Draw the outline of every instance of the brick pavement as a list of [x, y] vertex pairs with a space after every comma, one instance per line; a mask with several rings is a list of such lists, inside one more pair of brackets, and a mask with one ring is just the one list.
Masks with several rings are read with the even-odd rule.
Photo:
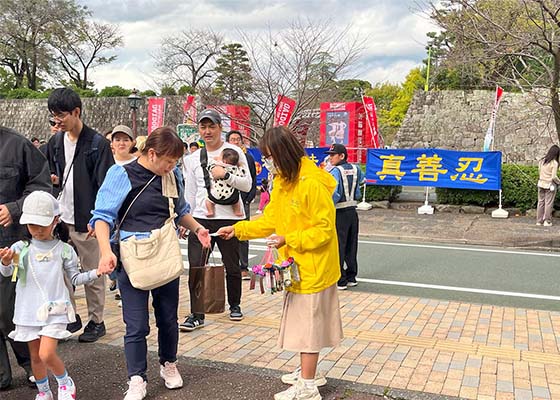
[[[357, 288], [339, 293], [345, 339], [339, 347], [322, 352], [319, 368], [329, 377], [364, 384], [473, 399], [560, 399], [560, 312], [554, 312], [387, 295], [361, 292]], [[280, 316], [282, 295], [264, 295], [248, 290], [248, 282], [244, 282], [242, 305], [246, 318], [240, 322], [231, 322], [225, 314], [207, 316], [205, 327], [192, 333], [180, 333], [179, 354], [208, 360], [288, 371], [294, 369], [299, 363], [299, 355], [276, 348], [276, 339]], [[122, 347], [124, 327], [121, 314], [112, 293], [108, 293], [106, 315], [107, 334], [100, 342]], [[187, 277], [183, 275], [179, 318], [185, 316], [189, 310]], [[157, 349], [157, 330], [153, 320], [149, 341], [150, 350]], [[80, 315], [86, 314], [82, 288], [77, 291]]]

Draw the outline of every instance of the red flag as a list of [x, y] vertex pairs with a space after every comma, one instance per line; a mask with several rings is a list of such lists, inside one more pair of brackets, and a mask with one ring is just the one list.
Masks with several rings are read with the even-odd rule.
[[195, 96], [191, 95], [190, 94], [187, 98], [187, 99], [183, 105], [183, 123], [193, 125], [197, 124], [196, 123], [197, 113], [195, 100]]
[[367, 121], [371, 132], [372, 142], [372, 148], [379, 148], [382, 141], [378, 128], [378, 123], [375, 104], [373, 98], [368, 96], [364, 96], [362, 97], [366, 115]]
[[292, 99], [282, 95], [278, 95], [277, 105], [276, 105], [273, 124], [274, 127], [279, 126], [287, 126], [289, 123], [296, 106], [296, 101]]
[[153, 97], [148, 99], [148, 135], [155, 129], [160, 127], [164, 125], [164, 119], [166, 99], [164, 98], [155, 98]]
[[500, 102], [503, 94], [503, 89], [497, 85], [496, 90], [495, 101], [493, 107], [489, 125], [488, 129], [486, 133], [483, 148], [484, 151], [490, 151], [492, 148], [492, 144], [494, 137], [494, 132], [497, 114]]

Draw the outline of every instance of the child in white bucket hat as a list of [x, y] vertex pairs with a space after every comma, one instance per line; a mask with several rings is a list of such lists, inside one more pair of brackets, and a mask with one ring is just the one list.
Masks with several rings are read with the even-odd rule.
[[59, 218], [59, 202], [49, 193], [42, 191], [34, 191], [24, 201], [20, 224], [26, 224], [31, 236], [30, 240], [18, 241], [9, 248], [0, 248], [0, 273], [6, 277], [12, 276], [13, 281], [17, 280], [14, 318], [15, 330], [8, 335], [15, 341], [27, 342], [30, 350], [33, 372], [39, 392], [35, 400], [53, 400], [48, 380], [48, 371], [55, 375], [58, 385], [58, 400], [76, 400], [76, 386], [66, 371], [63, 361], [57, 356], [56, 349], [58, 340], [68, 338], [72, 334], [65, 329], [67, 324], [75, 321], [75, 312], [70, 301], [68, 290], [64, 282], [64, 273], [70, 279], [73, 285], [85, 284], [96, 279], [101, 275], [96, 270], [80, 273], [77, 267], [78, 258], [72, 247], [60, 239], [60, 233], [65, 228]]

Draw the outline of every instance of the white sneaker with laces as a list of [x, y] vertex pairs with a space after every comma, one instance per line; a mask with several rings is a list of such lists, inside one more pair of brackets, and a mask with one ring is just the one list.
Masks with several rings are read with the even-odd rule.
[[[281, 376], [281, 381], [286, 384], [295, 385], [298, 381], [298, 380], [301, 375], [301, 367], [297, 367], [293, 372]], [[315, 377], [315, 386], [320, 387], [326, 385], [327, 381], [325, 377], [317, 371]]]
[[140, 400], [144, 399], [147, 393], [147, 382], [140, 376], [131, 376], [129, 383], [128, 382], [129, 387], [123, 400]]
[[160, 376], [165, 382], [165, 386], [169, 389], [177, 389], [183, 387], [183, 380], [178, 370], [175, 362], [165, 362], [165, 364], [160, 366]]
[[40, 392], [36, 395], [35, 400], [54, 400], [53, 394], [52, 391], [48, 391], [50, 392]]
[[76, 398], [76, 387], [74, 383], [71, 379], [69, 379], [69, 383], [67, 385], [63, 385], [58, 387], [58, 400], [75, 400]]
[[544, 221], [543, 226], [547, 227], [552, 226], [552, 223], [548, 221]]
[[321, 400], [322, 398], [316, 386], [312, 388], [306, 387], [300, 380], [297, 383], [286, 390], [278, 393], [274, 395], [274, 400]]

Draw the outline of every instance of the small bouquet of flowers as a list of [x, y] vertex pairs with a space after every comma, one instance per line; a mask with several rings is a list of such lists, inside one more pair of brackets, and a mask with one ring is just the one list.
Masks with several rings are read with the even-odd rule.
[[251, 273], [250, 289], [254, 290], [258, 280], [261, 294], [267, 293], [271, 294], [282, 291], [286, 288], [291, 286], [293, 282], [299, 282], [300, 278], [298, 266], [293, 257], [290, 257], [286, 260], [278, 261], [278, 254], [276, 248], [269, 247], [266, 251], [260, 264], [254, 265], [251, 269]]

